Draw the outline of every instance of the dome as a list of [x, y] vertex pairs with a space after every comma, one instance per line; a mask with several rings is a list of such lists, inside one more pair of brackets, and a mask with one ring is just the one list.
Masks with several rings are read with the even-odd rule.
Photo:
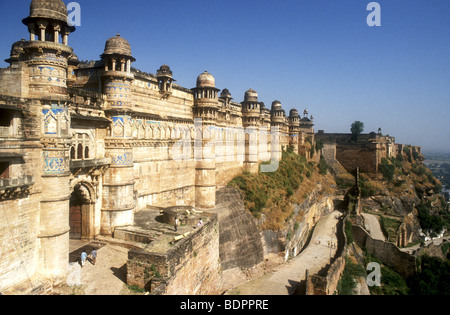
[[258, 99], [258, 94], [255, 90], [251, 89], [249, 89], [249, 90], [245, 92], [244, 100], [247, 101], [257, 101]]
[[164, 64], [157, 71], [157, 76], [160, 77], [172, 77], [173, 73], [168, 65]]
[[18, 41], [13, 44], [11, 49], [11, 53], [10, 54], [11, 58], [18, 58], [19, 56], [23, 51], [23, 46], [26, 41], [25, 40], [25, 39], [20, 40], [22, 41]]
[[161, 66], [159, 70], [162, 71], [171, 71], [170, 67], [166, 64], [165, 64]]
[[69, 64], [74, 65], [78, 65], [80, 62], [77, 55], [73, 53], [69, 58], [68, 60]]
[[231, 98], [231, 94], [228, 89], [224, 89], [224, 91], [223, 89], [220, 95], [221, 98]]
[[198, 76], [197, 81], [197, 87], [210, 87], [215, 88], [215, 79], [211, 74], [206, 71], [204, 72]]
[[[68, 14], [67, 6], [65, 4], [62, 0], [32, 0], [30, 6], [30, 13], [29, 17], [23, 20], [23, 23], [27, 26], [31, 19], [37, 19], [39, 18], [50, 19], [63, 22], [67, 24]], [[72, 33], [75, 29], [72, 25], [71, 29]]]
[[66, 22], [67, 20], [68, 12], [67, 8], [65, 4], [62, 0], [32, 0], [30, 6], [30, 17], [49, 18]]
[[281, 101], [275, 100], [272, 104], [272, 111], [282, 110], [282, 106], [280, 102]]
[[295, 109], [291, 109], [290, 114], [289, 116], [293, 118], [298, 117], [299, 115], [297, 110]]
[[120, 34], [117, 34], [117, 35], [107, 40], [105, 45], [105, 49], [103, 55], [122, 55], [130, 57], [132, 57], [131, 48], [131, 46], [129, 42], [125, 39], [120, 36]]

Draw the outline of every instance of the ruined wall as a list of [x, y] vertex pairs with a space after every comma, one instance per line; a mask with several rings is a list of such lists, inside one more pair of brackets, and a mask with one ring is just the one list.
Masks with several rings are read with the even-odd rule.
[[153, 253], [141, 250], [130, 250], [128, 255], [127, 270], [127, 284], [141, 287], [151, 290], [157, 289], [162, 293], [168, 295], [202, 295], [219, 294], [221, 289], [221, 273], [219, 253], [219, 226], [217, 217], [214, 216], [209, 218], [207, 223], [188, 237], [181, 240], [165, 253]]
[[400, 250], [395, 244], [373, 239], [368, 232], [358, 225], [353, 225], [352, 231], [355, 242], [362, 248], [366, 248], [370, 254], [381, 260], [381, 262], [395, 270], [403, 276], [407, 278], [415, 274], [416, 270], [416, 266], [415, 257]]

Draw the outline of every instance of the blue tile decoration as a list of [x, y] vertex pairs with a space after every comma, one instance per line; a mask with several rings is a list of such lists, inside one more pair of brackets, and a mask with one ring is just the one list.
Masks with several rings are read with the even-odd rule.
[[44, 125], [44, 133], [48, 135], [55, 135], [57, 134], [58, 126], [58, 121], [62, 121], [64, 120], [69, 121], [69, 116], [67, 107], [63, 106], [60, 106], [56, 104], [52, 104], [51, 109], [44, 109], [42, 110]]
[[112, 165], [121, 166], [128, 166], [133, 165], [133, 154], [131, 150], [129, 151], [125, 151], [122, 153], [111, 153], [111, 159]]
[[43, 170], [44, 174], [49, 175], [59, 175], [64, 174], [67, 170], [67, 160], [66, 162], [64, 151], [44, 151], [43, 154], [43, 163], [44, 161]]

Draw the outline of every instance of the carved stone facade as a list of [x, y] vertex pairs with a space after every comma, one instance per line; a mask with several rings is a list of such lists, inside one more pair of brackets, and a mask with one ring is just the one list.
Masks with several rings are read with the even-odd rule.
[[224, 185], [243, 170], [258, 172], [260, 162], [277, 159], [289, 145], [305, 155], [304, 143], [307, 138], [314, 142], [313, 122], [306, 112], [302, 119], [294, 109], [287, 118], [280, 102], [274, 101], [271, 111], [258, 100], [258, 93], [251, 89], [246, 92], [242, 103], [234, 102], [228, 89], [218, 90], [213, 76], [206, 71], [199, 75], [194, 89], [177, 86], [170, 66], [162, 65], [155, 75], [132, 69], [133, 57], [130, 43], [118, 34], [107, 40], [100, 60], [86, 63], [80, 62], [69, 44], [69, 37], [76, 29], [67, 23], [67, 8], [61, 0], [31, 0], [29, 17], [23, 20], [29, 31], [29, 40], [22, 40], [13, 44], [8, 62], [10, 66], [0, 70], [0, 237], [2, 252], [0, 256], [0, 291], [36, 276], [63, 281], [67, 275], [70, 237], [91, 240], [99, 235], [113, 235], [115, 228], [132, 224], [135, 213], [149, 206], [193, 206], [204, 209], [214, 208], [216, 188]]

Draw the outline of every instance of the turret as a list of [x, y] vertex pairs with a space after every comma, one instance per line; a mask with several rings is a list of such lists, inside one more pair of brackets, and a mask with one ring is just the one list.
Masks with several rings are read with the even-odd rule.
[[289, 142], [290, 146], [292, 146], [294, 150], [294, 152], [298, 153], [299, 136], [300, 124], [300, 117], [297, 110], [293, 108], [290, 112], [289, 117]]
[[102, 76], [103, 80], [104, 94], [106, 94], [108, 107], [117, 109], [130, 108], [132, 107], [131, 91], [131, 84], [134, 79], [134, 76], [131, 71], [131, 63], [137, 60], [132, 56], [130, 43], [118, 34], [106, 41], [104, 53], [101, 56], [104, 66], [104, 72]]
[[198, 208], [211, 208], [215, 206], [216, 176], [215, 137], [219, 106], [218, 93], [220, 90], [215, 87], [215, 78], [206, 71], [198, 76], [196, 87], [192, 89], [194, 96], [194, 118], [196, 119], [195, 144], [196, 177], [195, 180], [195, 203]]
[[173, 82], [175, 81], [173, 78], [173, 73], [168, 65], [164, 64], [157, 71], [157, 77], [159, 89], [159, 91], [162, 96], [162, 98], [166, 98], [170, 96], [173, 92]]
[[197, 81], [196, 87], [192, 89], [194, 96], [194, 117], [198, 119], [202, 119], [202, 123], [208, 125], [215, 125], [218, 117], [218, 110], [219, 104], [218, 97], [218, 93], [220, 90], [215, 87], [215, 78], [209, 73], [206, 71], [198, 76]]
[[28, 28], [30, 36], [29, 40], [20, 45], [20, 50], [24, 52], [17, 56], [12, 56], [11, 63], [18, 60], [23, 61], [28, 65], [30, 75], [29, 96], [38, 98], [43, 97], [47, 99], [50, 95], [53, 100], [65, 100], [67, 97], [67, 76], [68, 60], [73, 52], [72, 48], [68, 46], [68, 36], [75, 31], [75, 27], [71, 26], [67, 23], [67, 19], [68, 13], [67, 8], [63, 1], [59, 0], [32, 0], [30, 7], [30, 15], [22, 21]]
[[258, 100], [258, 94], [254, 89], [250, 89], [245, 92], [244, 98], [244, 102], [242, 102], [243, 118], [243, 123], [244, 127], [257, 127], [260, 125], [261, 109], [261, 104]]

